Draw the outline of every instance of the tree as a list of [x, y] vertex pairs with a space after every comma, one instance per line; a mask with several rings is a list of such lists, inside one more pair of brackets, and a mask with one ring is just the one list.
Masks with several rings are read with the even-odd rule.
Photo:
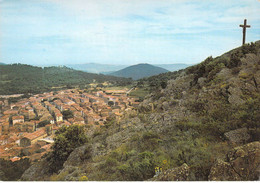
[[73, 112], [70, 110], [64, 110], [66, 111], [62, 111], [63, 118], [67, 120], [67, 119], [72, 118], [74, 117]]
[[165, 89], [167, 86], [167, 82], [166, 81], [162, 81], [161, 84], [162, 89]]
[[111, 106], [115, 105], [114, 104], [114, 102], [112, 101], [108, 101], [108, 105]]
[[52, 172], [56, 172], [60, 169], [62, 168], [63, 164], [67, 159], [72, 151], [76, 148], [84, 144], [88, 141], [86, 136], [84, 127], [82, 126], [77, 125], [73, 125], [68, 127], [64, 126], [62, 127], [55, 133], [56, 137], [54, 139], [54, 143], [52, 147], [52, 151], [49, 156], [48, 159], [50, 163], [50, 169]]
[[50, 121], [44, 120], [45, 121], [41, 121], [41, 122], [37, 124], [37, 128], [45, 127], [46, 125], [50, 124]]

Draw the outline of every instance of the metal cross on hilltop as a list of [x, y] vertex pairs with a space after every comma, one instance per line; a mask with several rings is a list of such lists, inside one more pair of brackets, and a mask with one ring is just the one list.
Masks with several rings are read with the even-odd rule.
[[242, 45], [246, 44], [245, 43], [246, 33], [246, 28], [250, 28], [252, 26], [248, 25], [247, 24], [247, 19], [244, 19], [244, 25], [240, 25], [240, 27], [243, 27], [243, 40]]

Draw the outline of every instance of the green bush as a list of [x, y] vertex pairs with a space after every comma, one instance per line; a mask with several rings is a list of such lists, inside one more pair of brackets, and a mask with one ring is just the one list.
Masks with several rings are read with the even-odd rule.
[[9, 160], [0, 159], [0, 180], [5, 181], [15, 181], [19, 180], [22, 175], [26, 169], [27, 170], [31, 165], [31, 164], [28, 158], [25, 158], [18, 161], [13, 162]]
[[63, 164], [67, 159], [71, 152], [76, 148], [86, 143], [87, 139], [84, 128], [85, 127], [77, 125], [73, 125], [68, 127], [64, 126], [59, 129], [55, 134], [54, 143], [52, 147], [52, 151], [48, 157], [48, 159], [50, 163], [50, 169], [52, 172], [56, 172], [60, 169], [62, 168]]
[[154, 155], [153, 153], [148, 151], [143, 151], [145, 152], [140, 153], [136, 156], [127, 161], [128, 162], [117, 167], [117, 169], [122, 177], [123, 180], [134, 181], [139, 181], [146, 180], [150, 178], [154, 175], [154, 170], [155, 166]]

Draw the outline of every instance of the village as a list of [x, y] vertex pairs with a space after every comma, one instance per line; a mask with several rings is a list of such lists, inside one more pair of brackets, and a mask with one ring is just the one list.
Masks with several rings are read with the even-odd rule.
[[128, 111], [134, 111], [136, 107], [139, 103], [137, 98], [130, 98], [127, 94], [127, 90], [103, 90], [88, 92], [75, 89], [67, 89], [69, 90], [64, 90], [34, 95], [29, 98], [22, 99], [15, 103], [9, 104], [7, 99], [0, 101], [0, 106], [2, 106], [0, 113], [0, 157], [7, 160], [16, 161], [22, 158], [29, 158], [33, 161], [36, 161], [48, 152], [50, 152], [56, 130], [63, 126], [69, 126], [75, 124], [84, 125], [93, 131], [103, 126], [112, 115], [117, 121]]

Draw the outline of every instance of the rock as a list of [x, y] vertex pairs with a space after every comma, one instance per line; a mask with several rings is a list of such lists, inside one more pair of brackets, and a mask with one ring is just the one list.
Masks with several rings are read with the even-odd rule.
[[149, 181], [187, 181], [188, 179], [189, 173], [189, 169], [188, 165], [184, 163], [182, 166], [167, 170], [166, 171], [159, 174], [158, 176], [148, 180]]
[[147, 100], [144, 100], [143, 102], [139, 104], [138, 109], [139, 112], [147, 112], [152, 111], [154, 106], [153, 105], [152, 103]]
[[241, 99], [240, 95], [241, 97], [242, 93], [241, 89], [233, 87], [230, 87], [228, 90], [228, 91], [230, 94], [228, 100], [230, 104], [235, 105], [239, 105], [244, 103], [245, 101], [242, 99]]
[[210, 182], [211, 181], [230, 181], [239, 180], [239, 175], [234, 171], [229, 163], [225, 162], [222, 160], [218, 159], [214, 165], [211, 169], [209, 177]]
[[44, 159], [39, 162], [37, 162], [34, 164], [29, 168], [25, 171], [21, 177], [21, 181], [37, 181], [41, 180], [41, 181], [45, 180], [49, 180], [48, 179], [51, 174], [49, 172], [49, 165], [47, 160], [45, 159]]
[[260, 171], [260, 142], [256, 141], [245, 145], [234, 148], [231, 152], [228, 153], [226, 162], [222, 160], [217, 160], [217, 162], [212, 166], [209, 177], [208, 177], [210, 181], [234, 181], [253, 180], [257, 180], [259, 179]]
[[58, 176], [60, 179], [60, 181], [78, 181], [80, 177], [84, 172], [85, 171], [82, 171], [79, 167], [71, 166], [67, 166], [59, 172]]
[[77, 148], [70, 154], [68, 158], [64, 163], [63, 165], [64, 167], [69, 166], [76, 166], [82, 164], [83, 161], [89, 159], [91, 156], [91, 146], [87, 144], [82, 146], [81, 146]]
[[228, 139], [231, 143], [234, 143], [239, 144], [248, 142], [248, 141], [250, 138], [250, 136], [248, 132], [247, 128], [242, 128], [234, 130], [224, 133], [224, 137]]
[[260, 89], [260, 70], [259, 70], [254, 74], [255, 84], [258, 89], [259, 87]]
[[217, 72], [217, 77], [224, 78], [225, 78], [225, 80], [230, 78], [231, 76], [232, 78], [232, 74], [231, 69], [225, 68], [223, 68], [218, 74]]
[[197, 82], [198, 82], [199, 86], [202, 87], [204, 86], [207, 79], [207, 78], [204, 77], [200, 77]]
[[166, 101], [165, 100], [162, 104], [163, 111], [164, 109], [165, 111], [169, 109], [169, 103]]
[[251, 54], [247, 54], [246, 57], [241, 59], [242, 64], [248, 66], [252, 66], [257, 65], [260, 59], [259, 56], [258, 56], [254, 54], [250, 53]]

